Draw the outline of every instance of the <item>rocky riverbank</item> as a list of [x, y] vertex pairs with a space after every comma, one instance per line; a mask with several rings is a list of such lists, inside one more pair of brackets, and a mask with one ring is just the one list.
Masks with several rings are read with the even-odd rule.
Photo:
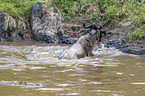
[[144, 39], [140, 40], [131, 40], [126, 37], [126, 33], [128, 33], [128, 31], [132, 31], [133, 30], [129, 28], [125, 28], [123, 27], [120, 26], [113, 28], [110, 29], [104, 28], [107, 29], [106, 31], [108, 34], [103, 38], [102, 43], [107, 47], [116, 47], [114, 48], [118, 49], [124, 53], [127, 53], [137, 55], [144, 55], [145, 53], [145, 41]]
[[[21, 18], [22, 19], [15, 19], [10, 15], [7, 13], [1, 12], [0, 15], [0, 41], [3, 42], [12, 42], [18, 40], [35, 40], [39, 42], [45, 43], [60, 44], [72, 44], [76, 42], [76, 41], [80, 36], [85, 34], [86, 30], [86, 29], [83, 28], [83, 24], [67, 24], [62, 22], [62, 17], [61, 13], [59, 9], [55, 7], [47, 8], [43, 7], [43, 5], [39, 2], [38, 2], [32, 7], [31, 11], [31, 15], [29, 24], [25, 24], [27, 23]], [[145, 42], [144, 38], [141, 40], [129, 40], [126, 36], [127, 31], [132, 31], [132, 29], [123, 27], [122, 26], [118, 26], [110, 27], [109, 25], [104, 27], [103, 27], [101, 31], [105, 31], [107, 34], [102, 39], [102, 43], [107, 47], [114, 47], [120, 50], [125, 53], [140, 55], [141, 55], [145, 54]]]

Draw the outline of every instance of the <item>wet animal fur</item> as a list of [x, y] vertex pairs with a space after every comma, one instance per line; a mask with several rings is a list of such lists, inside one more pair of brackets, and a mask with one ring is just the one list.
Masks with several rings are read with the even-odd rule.
[[93, 56], [92, 51], [92, 50], [94, 46], [94, 45], [98, 44], [100, 37], [100, 30], [96, 29], [90, 29], [89, 33], [88, 33], [85, 35], [80, 37], [75, 44], [70, 47], [70, 48], [63, 51], [61, 55], [60, 55], [58, 59], [77, 59], [82, 58], [86, 56]]

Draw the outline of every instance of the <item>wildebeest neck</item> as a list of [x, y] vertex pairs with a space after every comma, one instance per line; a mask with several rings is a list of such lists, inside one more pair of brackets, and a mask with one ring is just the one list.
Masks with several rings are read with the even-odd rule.
[[95, 41], [96, 41], [97, 35], [98, 34], [96, 30], [92, 30], [92, 28], [89, 33], [84, 36], [85, 40], [86, 43], [92, 46], [93, 46]]

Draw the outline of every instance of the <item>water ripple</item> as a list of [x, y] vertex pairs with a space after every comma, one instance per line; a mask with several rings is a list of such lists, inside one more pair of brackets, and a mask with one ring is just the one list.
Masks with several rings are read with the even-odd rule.
[[0, 85], [5, 85], [16, 86], [29, 87], [43, 87], [41, 83], [35, 84], [34, 83], [21, 81], [22, 82], [14, 81], [0, 81]]

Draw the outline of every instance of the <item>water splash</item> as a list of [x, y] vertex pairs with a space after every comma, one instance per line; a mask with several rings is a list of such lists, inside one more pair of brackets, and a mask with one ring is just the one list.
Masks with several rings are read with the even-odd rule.
[[102, 45], [96, 45], [96, 47], [94, 47], [93, 52], [94, 55], [97, 56], [105, 56], [109, 57], [113, 56], [117, 56], [123, 53], [117, 49], [113, 47], [109, 48], [105, 47], [104, 44], [100, 44]]
[[22, 82], [14, 81], [0, 81], [0, 85], [6, 85], [15, 86], [28, 87], [34, 87], [32, 88], [37, 87], [43, 87], [43, 85], [41, 83], [35, 84], [34, 83], [21, 81]]
[[[104, 65], [101, 65], [102, 61], [105, 61], [100, 57], [105, 56], [103, 57], [107, 56], [110, 57], [120, 55], [121, 53], [117, 50], [113, 48], [108, 48], [102, 47], [95, 49], [94, 47], [93, 54], [96, 56], [92, 57], [87, 57], [79, 59], [75, 59], [69, 60], [64, 59], [58, 60], [58, 58], [61, 53], [64, 49], [68, 48], [68, 46], [38, 46], [34, 45], [30, 46], [1, 46], [0, 52], [1, 51], [3, 52], [0, 55], [0, 63], [10, 63], [10, 65], [12, 69], [15, 66], [11, 64], [21, 65], [30, 64], [43, 64], [41, 65], [48, 64], [55, 64], [59, 66], [70, 66], [74, 65], [77, 66], [81, 64], [88, 64], [88, 63], [95, 66], [114, 66], [114, 64], [109, 65], [109, 63]], [[4, 66], [5, 68], [9, 68], [5, 66]], [[5, 57], [2, 55], [6, 55]], [[4, 67], [2, 66], [0, 66], [2, 68]], [[102, 44], [101, 46], [103, 46]], [[111, 61], [112, 63], [112, 60]]]

